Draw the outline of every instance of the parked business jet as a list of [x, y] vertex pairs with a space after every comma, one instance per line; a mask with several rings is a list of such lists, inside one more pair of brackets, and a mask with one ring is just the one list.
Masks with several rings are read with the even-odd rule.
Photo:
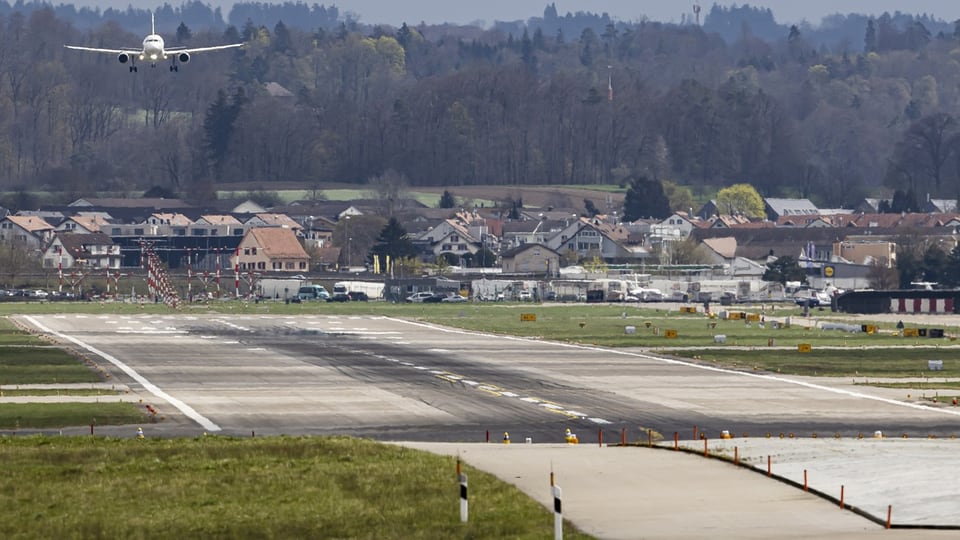
[[171, 60], [170, 71], [178, 71], [177, 61], [184, 64], [190, 61], [191, 54], [195, 53], [242, 47], [242, 43], [197, 48], [175, 47], [165, 47], [163, 38], [155, 32], [154, 15], [151, 12], [151, 33], [145, 37], [142, 43], [142, 48], [104, 49], [67, 45], [63, 46], [69, 49], [97, 52], [101, 53], [116, 54], [119, 62], [123, 64], [130, 63], [129, 72], [138, 72], [136, 61], [149, 62], [152, 67], [156, 67], [157, 62]]

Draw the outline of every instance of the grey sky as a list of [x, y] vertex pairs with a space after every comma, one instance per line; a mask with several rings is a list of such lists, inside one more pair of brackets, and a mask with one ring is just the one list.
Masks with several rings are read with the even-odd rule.
[[[479, 21], [489, 24], [496, 20], [516, 20], [541, 15], [548, 0], [306, 0], [307, 4], [337, 5], [341, 12], [355, 12], [364, 23], [385, 23], [395, 25], [405, 22], [412, 24], [449, 22], [468, 23]], [[771, 7], [778, 22], [790, 24], [804, 19], [817, 24], [823, 16], [834, 13], [859, 13], [878, 14], [885, 12], [929, 13], [940, 19], [952, 21], [960, 18], [960, 3], [955, 0], [752, 0], [734, 2], [720, 1], [720, 5], [743, 4]], [[583, 11], [599, 13], [606, 12], [616, 19], [631, 21], [646, 16], [653, 20], [678, 22], [683, 12], [692, 13], [693, 0], [553, 0], [560, 13]], [[141, 9], [159, 5], [160, 1], [128, 0], [77, 0], [77, 4], [112, 6], [122, 9], [130, 4]], [[206, 0], [208, 4], [223, 6], [226, 14], [232, 2], [228, 0]], [[714, 1], [699, 0], [704, 16]]]

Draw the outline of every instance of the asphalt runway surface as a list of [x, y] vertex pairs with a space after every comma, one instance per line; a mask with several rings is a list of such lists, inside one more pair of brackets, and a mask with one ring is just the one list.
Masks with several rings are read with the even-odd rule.
[[75, 315], [18, 316], [22, 323], [52, 334], [90, 355], [159, 410], [167, 420], [153, 429], [179, 436], [211, 431], [226, 434], [345, 434], [385, 440], [468, 442], [499, 441], [506, 431], [515, 442], [563, 442], [564, 429], [571, 428], [583, 442], [597, 442], [601, 428], [609, 441], [618, 440], [623, 429], [630, 441], [646, 441], [648, 429], [669, 438], [719, 437], [723, 430], [736, 434], [840, 434], [845, 437], [882, 430], [888, 433], [946, 437], [959, 433], [960, 409], [906, 401], [902, 391], [852, 385], [849, 379], [800, 378], [722, 369], [645, 353], [482, 334], [397, 319], [370, 316], [168, 315], [163, 316]]
[[[400, 442], [437, 452], [462, 454], [466, 460], [511, 482], [544, 503], [543, 472], [559, 465], [572, 502], [566, 515], [587, 532], [603, 538], [866, 538], [881, 534], [889, 538], [954, 538], [956, 530], [882, 530], [887, 505], [895, 507], [894, 526], [960, 528], [960, 503], [954, 503], [951, 456], [960, 448], [960, 408], [907, 398], [903, 390], [857, 385], [849, 378], [809, 378], [722, 369], [635, 350], [619, 350], [476, 333], [411, 321], [374, 316], [166, 315], [69, 315], [15, 316], [20, 324], [48, 334], [101, 364], [115, 380], [160, 410], [163, 421], [143, 426], [148, 436], [307, 434], [344, 434]], [[642, 448], [600, 449], [597, 444], [601, 428], [608, 443], [618, 443], [622, 429], [630, 442], [646, 442], [648, 429], [663, 435], [667, 446], [676, 432], [683, 446], [698, 452], [701, 433], [710, 439], [712, 452], [738, 444], [742, 458], [761, 470], [772, 455], [777, 477], [798, 484], [812, 471], [811, 489], [832, 496], [846, 485], [848, 504], [864, 510], [871, 520], [836, 510], [836, 504], [758, 474], [712, 459], [706, 468], [668, 452]], [[129, 426], [98, 428], [98, 434], [132, 436]], [[580, 446], [561, 445], [567, 427], [579, 434]], [[498, 443], [506, 431], [514, 444], [481, 444], [488, 437]], [[736, 437], [732, 440], [717, 440], [724, 429]], [[871, 439], [877, 430], [892, 439]]]

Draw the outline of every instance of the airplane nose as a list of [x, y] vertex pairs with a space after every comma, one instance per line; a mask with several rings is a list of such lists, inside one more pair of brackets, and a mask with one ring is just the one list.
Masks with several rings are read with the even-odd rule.
[[158, 56], [156, 55], [158, 54], [151, 54], [150, 56], [151, 60], [156, 60]]

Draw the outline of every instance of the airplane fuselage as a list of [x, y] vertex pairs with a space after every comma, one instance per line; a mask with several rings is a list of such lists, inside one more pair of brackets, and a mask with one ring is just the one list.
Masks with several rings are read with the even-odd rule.
[[159, 61], [168, 59], [164, 51], [164, 40], [160, 35], [154, 34], [149, 34], [142, 42], [143, 51], [139, 56], [139, 60], [154, 64]]

